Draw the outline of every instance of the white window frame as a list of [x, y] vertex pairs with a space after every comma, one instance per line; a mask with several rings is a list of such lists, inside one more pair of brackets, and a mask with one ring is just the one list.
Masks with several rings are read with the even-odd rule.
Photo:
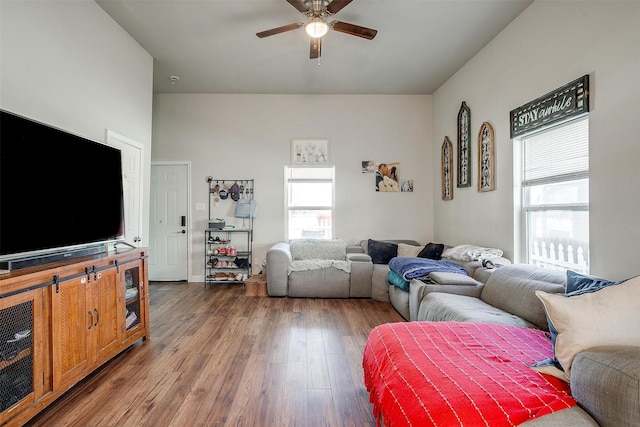
[[[333, 239], [335, 234], [335, 192], [336, 188], [335, 181], [335, 166], [330, 165], [314, 166], [305, 166], [285, 165], [284, 170], [284, 175], [285, 213], [285, 241], [291, 240], [289, 226], [289, 211], [296, 210], [317, 210], [330, 211], [331, 220], [330, 233], [330, 238]], [[332, 198], [331, 202], [331, 206], [322, 205], [292, 206], [289, 205], [290, 197], [289, 190], [291, 182], [320, 182], [331, 183]], [[330, 178], [309, 178], [305, 179], [295, 178], [290, 178], [290, 171], [296, 169], [309, 169], [314, 168], [331, 169]]]
[[[533, 264], [529, 250], [531, 248], [530, 241], [529, 219], [531, 214], [535, 212], [556, 211], [566, 211], [571, 212], [584, 211], [589, 212], [589, 201], [582, 203], [562, 203], [530, 205], [526, 197], [526, 190], [530, 186], [577, 181], [589, 178], [589, 170], [577, 173], [561, 174], [525, 181], [524, 175], [525, 155], [523, 147], [523, 141], [533, 136], [545, 133], [579, 121], [586, 121], [587, 129], [589, 124], [587, 113], [577, 118], [533, 132], [521, 136], [515, 139], [514, 152], [514, 176], [515, 188], [520, 205], [515, 208], [519, 214], [515, 222], [516, 231], [515, 235], [519, 236], [520, 244], [516, 245], [519, 249], [516, 259], [523, 259], [525, 263]], [[588, 274], [590, 263], [588, 257], [589, 251], [587, 246], [585, 261], [587, 265], [567, 265], [560, 262], [555, 263], [551, 262], [544, 264], [547, 268], [564, 270], [569, 269]], [[574, 262], [578, 263], [578, 254], [574, 253]]]

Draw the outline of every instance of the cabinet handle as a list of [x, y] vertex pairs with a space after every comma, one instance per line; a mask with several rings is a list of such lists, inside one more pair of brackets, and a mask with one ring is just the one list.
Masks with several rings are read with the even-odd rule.
[[96, 320], [94, 324], [94, 326], [98, 326], [99, 322], [99, 313], [97, 309], [95, 308], [94, 307], [94, 311], [96, 315]]
[[88, 311], [88, 313], [90, 317], [90, 324], [88, 328], [89, 329], [90, 329], [94, 326], [93, 317], [93, 313], [90, 311]]

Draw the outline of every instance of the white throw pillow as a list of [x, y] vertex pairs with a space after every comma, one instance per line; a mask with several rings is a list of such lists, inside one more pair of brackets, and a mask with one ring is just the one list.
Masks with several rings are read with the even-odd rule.
[[418, 246], [402, 243], [398, 243], [398, 247], [397, 254], [398, 257], [417, 257], [418, 255], [425, 246]]
[[549, 320], [558, 332], [555, 344], [555, 355], [565, 372], [566, 379], [570, 378], [570, 370], [575, 354], [590, 348], [611, 345], [633, 345], [640, 346], [640, 311], [637, 306], [640, 299], [640, 275], [619, 284], [609, 286], [595, 292], [568, 297], [560, 294], [551, 294], [541, 291], [534, 292], [542, 302]]

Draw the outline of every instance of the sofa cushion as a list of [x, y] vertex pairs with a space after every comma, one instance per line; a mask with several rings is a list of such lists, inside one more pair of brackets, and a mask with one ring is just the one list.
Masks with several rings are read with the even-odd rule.
[[529, 327], [534, 327], [534, 325], [524, 319], [486, 303], [480, 299], [471, 296], [452, 294], [440, 292], [431, 292], [424, 297], [420, 305], [418, 313], [418, 319], [428, 321], [448, 321], [471, 322], [484, 322]]
[[610, 346], [593, 348], [577, 354], [574, 359], [570, 382], [572, 394], [580, 403], [598, 422], [602, 427], [629, 427], [637, 425], [640, 418], [640, 347], [628, 346]]
[[293, 260], [319, 259], [330, 260], [346, 260], [346, 249], [347, 245], [345, 241], [338, 239], [299, 239], [297, 240], [291, 240], [290, 247], [291, 255]]
[[350, 275], [340, 270], [333, 268], [325, 268], [321, 269], [298, 272], [294, 271], [289, 275], [288, 296], [291, 297], [314, 298], [349, 298], [350, 294]]
[[540, 291], [535, 292], [542, 302], [551, 323], [557, 331], [557, 336], [554, 349], [556, 358], [563, 368], [568, 379], [571, 374], [572, 363], [575, 355], [581, 351], [594, 347], [612, 345], [631, 345], [640, 346], [640, 316], [637, 315], [638, 311], [637, 303], [640, 299], [640, 275], [622, 283], [608, 286], [598, 291], [574, 296], [555, 295]]
[[418, 253], [417, 257], [439, 260], [441, 259], [444, 248], [444, 244], [429, 243]]
[[445, 272], [433, 272], [428, 274], [428, 278], [437, 283], [441, 285], [454, 285], [458, 284], [463, 285], [476, 285], [480, 284], [474, 279], [464, 274]]
[[481, 294], [481, 299], [487, 303], [498, 308], [523, 318], [540, 329], [548, 330], [548, 321], [543, 307], [534, 292], [540, 290], [550, 293], [563, 293], [566, 275], [563, 271], [542, 269], [531, 265], [518, 264], [516, 265], [509, 265], [496, 269], [489, 277]]
[[368, 253], [371, 257], [373, 264], [388, 264], [391, 259], [397, 256], [398, 250], [398, 245], [394, 243], [380, 241], [369, 239], [368, 242]]

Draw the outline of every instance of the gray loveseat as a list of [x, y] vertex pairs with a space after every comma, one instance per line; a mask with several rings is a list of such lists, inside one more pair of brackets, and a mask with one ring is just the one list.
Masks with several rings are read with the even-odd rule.
[[[440, 321], [465, 321], [490, 322], [531, 327], [548, 330], [547, 318], [542, 304], [535, 294], [536, 289], [551, 293], [564, 293], [566, 276], [564, 272], [546, 270], [532, 266], [519, 264], [500, 267], [489, 275], [485, 283], [478, 286], [466, 285], [449, 285], [445, 288], [438, 284], [426, 284], [416, 279], [410, 283], [412, 296], [418, 305], [417, 320]], [[572, 426], [630, 427], [640, 425], [640, 346], [604, 346], [588, 349], [577, 354], [571, 367], [570, 384], [573, 397], [578, 401], [578, 406], [538, 418], [524, 424], [531, 427]]]
[[269, 296], [280, 296], [322, 298], [371, 298], [371, 277], [373, 266], [368, 255], [361, 253], [347, 253], [347, 245], [343, 240], [304, 239], [294, 240], [289, 243], [277, 243], [268, 250], [266, 255], [267, 267], [267, 289]]

